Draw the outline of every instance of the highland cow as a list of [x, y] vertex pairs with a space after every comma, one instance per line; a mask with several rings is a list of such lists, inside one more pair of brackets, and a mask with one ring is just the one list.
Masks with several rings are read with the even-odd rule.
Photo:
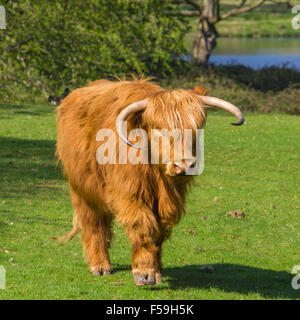
[[[237, 126], [244, 122], [242, 112], [238, 108], [223, 100], [205, 96], [206, 91], [199, 87], [194, 90], [165, 90], [149, 80], [140, 80], [111, 82], [106, 80], [97, 80], [86, 87], [75, 90], [66, 98], [58, 108], [57, 125], [58, 132], [57, 155], [63, 165], [64, 174], [68, 181], [74, 212], [73, 229], [59, 240], [69, 240], [81, 230], [81, 238], [90, 272], [95, 275], [105, 275], [113, 272], [108, 252], [111, 241], [111, 223], [115, 219], [124, 227], [132, 245], [132, 270], [135, 284], [139, 286], [147, 284], [152, 285], [161, 281], [162, 264], [161, 260], [162, 244], [170, 235], [173, 227], [180, 219], [185, 210], [185, 199], [187, 188], [193, 177], [185, 175], [186, 170], [195, 166], [196, 159], [192, 156], [187, 159], [177, 160], [173, 151], [170, 155], [170, 159], [167, 163], [149, 164], [117, 164], [99, 164], [96, 160], [97, 149], [104, 143], [96, 139], [98, 131], [104, 127], [116, 132], [117, 142], [123, 142], [128, 150], [134, 148], [139, 153], [143, 148], [136, 142], [130, 141], [126, 134], [137, 127], [143, 129], [151, 139], [151, 129], [176, 129], [180, 130], [189, 129], [193, 132], [193, 145], [195, 141], [195, 130], [203, 128], [206, 118], [206, 106], [213, 106], [230, 112], [238, 118]], [[161, 145], [157, 152], [162, 153]], [[116, 156], [120, 151], [116, 149]], [[127, 130], [124, 126], [126, 120]], [[172, 139], [171, 146], [175, 144]]]

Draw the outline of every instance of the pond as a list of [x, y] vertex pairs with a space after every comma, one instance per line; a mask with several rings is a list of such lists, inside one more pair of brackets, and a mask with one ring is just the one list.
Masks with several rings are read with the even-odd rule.
[[300, 38], [222, 38], [217, 38], [217, 47], [214, 51], [210, 59], [210, 62], [218, 64], [242, 64], [257, 69], [266, 66], [270, 66], [274, 65], [279, 66], [287, 65], [290, 67], [300, 70]]

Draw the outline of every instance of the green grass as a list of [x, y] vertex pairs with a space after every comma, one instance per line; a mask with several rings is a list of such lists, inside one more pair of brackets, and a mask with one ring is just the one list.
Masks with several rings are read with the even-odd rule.
[[[230, 127], [231, 117], [219, 112], [209, 114], [205, 135], [205, 171], [196, 180], [187, 202], [187, 214], [175, 228], [171, 239], [165, 243], [163, 256], [164, 270], [164, 283], [154, 287], [135, 287], [130, 271], [130, 245], [121, 227], [116, 224], [111, 252], [111, 257], [115, 273], [101, 278], [91, 276], [84, 261], [79, 236], [63, 246], [48, 238], [62, 235], [71, 228], [72, 209], [68, 193], [67, 183], [63, 180], [60, 169], [55, 164], [54, 156], [56, 133], [54, 108], [44, 105], [1, 105], [0, 112], [0, 264], [6, 268], [7, 290], [0, 290], [0, 299], [300, 299], [300, 292], [291, 288], [291, 268], [299, 263], [300, 227], [299, 219], [300, 203], [299, 145], [300, 140], [299, 117], [275, 114], [269, 115], [246, 114], [246, 124], [242, 127]], [[229, 218], [225, 213], [237, 209], [243, 210], [247, 216], [242, 219]], [[214, 273], [206, 273], [200, 270], [203, 264], [214, 265]]]
[[299, 37], [300, 35], [299, 30], [292, 29], [291, 21], [295, 15], [292, 14], [290, 9], [286, 12], [278, 13], [274, 13], [254, 12], [247, 14], [239, 16], [233, 17], [230, 19], [223, 21], [218, 24], [218, 31], [221, 36], [227, 37], [231, 36], [248, 37]]

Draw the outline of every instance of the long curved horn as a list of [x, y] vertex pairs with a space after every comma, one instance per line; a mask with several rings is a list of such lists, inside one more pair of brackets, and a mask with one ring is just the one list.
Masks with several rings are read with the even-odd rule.
[[121, 112], [117, 118], [116, 123], [116, 128], [120, 138], [127, 144], [137, 149], [143, 149], [142, 147], [133, 144], [126, 138], [127, 134], [124, 133], [124, 129], [123, 127], [124, 123], [129, 115], [136, 112], [141, 111], [146, 109], [147, 99], [145, 99], [133, 103], [124, 108]]
[[232, 104], [224, 100], [218, 98], [206, 96], [201, 96], [201, 98], [206, 105], [215, 107], [221, 109], [222, 109], [231, 113], [238, 119], [238, 122], [236, 123], [231, 123], [232, 125], [236, 125], [238, 126], [243, 124], [244, 122], [244, 117], [240, 109]]

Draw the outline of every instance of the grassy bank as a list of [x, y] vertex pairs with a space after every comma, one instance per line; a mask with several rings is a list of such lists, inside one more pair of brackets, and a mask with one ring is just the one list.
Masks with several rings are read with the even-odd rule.
[[244, 111], [268, 113], [272, 112], [292, 114], [300, 114], [300, 72], [289, 68], [269, 67], [258, 70], [254, 70], [244, 66], [237, 65], [219, 66], [199, 67], [190, 65], [186, 70], [185, 76], [182, 71], [178, 77], [174, 77], [160, 81], [163, 87], [192, 89], [197, 85], [201, 85], [209, 90], [208, 94], [228, 100], [240, 106]]
[[[291, 22], [295, 15], [296, 14], [292, 14], [292, 9], [283, 4], [275, 3], [267, 3], [251, 12], [236, 16], [233, 16], [217, 24], [217, 30], [222, 37], [296, 37], [300, 37], [300, 31], [292, 28]], [[227, 1], [221, 1], [221, 12], [227, 12], [237, 6], [237, 1], [225, 0]], [[191, 35], [197, 31], [197, 19], [192, 18], [190, 22], [191, 28]], [[248, 0], [249, 4], [254, 1]], [[297, 2], [293, 3], [297, 5]]]
[[[56, 137], [54, 108], [46, 105], [2, 105], [0, 111], [0, 263], [6, 268], [6, 290], [0, 290], [0, 299], [299, 299], [299, 292], [291, 288], [291, 268], [299, 262], [299, 211], [300, 207], [299, 138], [299, 118], [295, 116], [274, 114], [270, 115], [245, 114], [246, 124], [240, 128], [229, 126], [232, 116], [219, 112], [210, 112], [205, 133], [205, 172], [196, 179], [195, 185], [188, 198], [186, 216], [174, 230], [172, 239], [165, 244], [163, 256], [165, 282], [156, 287], [135, 288], [130, 271], [130, 246], [122, 228], [116, 224], [111, 253], [112, 262], [115, 271], [112, 275], [100, 278], [91, 276], [83, 259], [79, 237], [60, 247], [49, 237], [63, 235], [71, 227], [72, 211], [67, 185], [55, 164], [54, 153]], [[246, 214], [240, 219], [225, 215], [228, 211], [240, 209]], [[201, 266], [208, 264], [214, 266], [214, 273], [201, 272]], [[240, 94], [236, 92], [236, 100]]]
[[[267, 67], [260, 70], [256, 70], [243, 66], [239, 65], [217, 66], [211, 65], [207, 67], [196, 66], [191, 63], [187, 63], [182, 69], [176, 70], [176, 74], [167, 78], [155, 80], [165, 88], [179, 88], [192, 89], [197, 85], [201, 85], [209, 90], [209, 94], [218, 97], [229, 100], [238, 105], [245, 111], [267, 113], [271, 112], [293, 114], [300, 114], [300, 72], [289, 68], [273, 67]], [[0, 102], [13, 102], [18, 104], [31, 103], [38, 103], [43, 104], [47, 103], [48, 96], [44, 92], [40, 92], [37, 88], [33, 89], [28, 89], [13, 86], [0, 90]], [[61, 88], [61, 91], [53, 94], [61, 95], [65, 88]], [[71, 90], [76, 89], [69, 86]]]
[[291, 10], [286, 11], [288, 12], [279, 13], [275, 12], [271, 12], [251, 13], [243, 15], [230, 19], [223, 21], [218, 24], [218, 31], [221, 37], [232, 37], [230, 36], [240, 37], [300, 37], [300, 31], [292, 28], [291, 21], [295, 15], [292, 15]]

